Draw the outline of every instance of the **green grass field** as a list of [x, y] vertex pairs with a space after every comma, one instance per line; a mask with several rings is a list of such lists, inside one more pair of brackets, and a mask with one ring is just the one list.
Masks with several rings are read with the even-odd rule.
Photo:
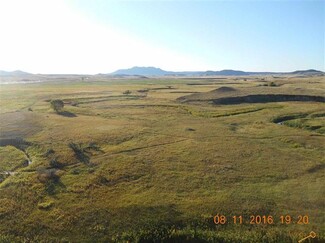
[[[323, 96], [325, 89], [324, 77], [297, 78], [287, 77], [263, 80], [256, 76], [248, 80], [228, 77], [224, 79], [155, 78], [151, 79], [49, 82], [30, 84], [0, 85], [0, 242], [225, 242], [296, 242], [314, 231], [318, 236], [309, 242], [325, 242], [324, 206], [325, 122], [325, 103], [311, 101], [247, 103], [228, 105], [215, 105], [210, 102], [217, 93], [212, 91], [224, 86], [236, 89], [235, 95], [267, 93], [304, 94]], [[60, 99], [65, 102], [64, 111], [58, 114], [51, 109], [49, 100]], [[272, 216], [274, 222], [251, 222], [251, 216]], [[215, 225], [213, 218], [217, 214], [227, 216], [227, 223]], [[243, 224], [234, 224], [232, 216], [243, 216]], [[292, 216], [291, 222], [281, 222], [281, 216]], [[267, 85], [272, 81], [276, 87]], [[187, 102], [191, 97], [195, 97], [192, 102]]]

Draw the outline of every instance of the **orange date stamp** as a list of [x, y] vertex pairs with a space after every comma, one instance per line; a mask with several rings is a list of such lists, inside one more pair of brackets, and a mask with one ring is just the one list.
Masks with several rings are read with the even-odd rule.
[[282, 224], [286, 225], [291, 224], [305, 225], [309, 224], [309, 219], [308, 215], [299, 215], [295, 216], [287, 215], [274, 216], [270, 215], [253, 215], [247, 216], [245, 217], [241, 215], [237, 215], [227, 216], [220, 214], [221, 215], [217, 214], [213, 217], [213, 220], [214, 224], [219, 225], [233, 224], [238, 225], [244, 224], [255, 225], [265, 225]]

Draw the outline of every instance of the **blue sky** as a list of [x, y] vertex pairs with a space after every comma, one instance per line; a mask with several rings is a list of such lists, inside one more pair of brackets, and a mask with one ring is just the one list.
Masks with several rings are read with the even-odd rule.
[[[324, 71], [325, 1], [159, 1], [118, 1], [96, 0], [90, 1], [82, 0], [58, 1], [54, 3], [30, 0], [24, 7], [36, 18], [28, 24], [30, 14], [20, 17], [20, 22], [7, 14], [6, 27], [20, 28], [27, 33], [26, 28], [33, 34], [27, 45], [10, 39], [3, 45], [0, 39], [0, 50], [6, 46], [8, 63], [0, 59], [0, 69], [22, 69], [33, 72], [87, 73], [110, 72], [116, 69], [134, 66], [157, 66], [163, 69], [174, 71], [189, 70], [210, 70], [233, 69], [249, 71], [289, 71], [312, 68]], [[6, 14], [10, 12], [10, 6], [1, 6], [6, 0], [0, 2], [0, 9], [7, 7]], [[13, 33], [12, 38], [19, 38]], [[26, 55], [36, 60], [27, 59]], [[24, 1], [17, 1], [21, 5]], [[13, 7], [11, 11], [17, 11]]]

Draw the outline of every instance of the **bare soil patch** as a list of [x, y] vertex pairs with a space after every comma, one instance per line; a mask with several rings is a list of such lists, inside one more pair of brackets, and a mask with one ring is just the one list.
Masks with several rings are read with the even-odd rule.
[[42, 130], [39, 121], [39, 116], [35, 114], [32, 112], [24, 112], [20, 111], [20, 112], [5, 113], [0, 115], [0, 140], [21, 139], [25, 139], [25, 138], [33, 135]]

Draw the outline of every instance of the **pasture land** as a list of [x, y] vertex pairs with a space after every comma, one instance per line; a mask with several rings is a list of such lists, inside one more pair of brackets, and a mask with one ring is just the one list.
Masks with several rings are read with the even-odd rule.
[[[212, 78], [165, 78], [78, 80], [69, 80], [27, 84], [7, 84], [0, 87], [0, 242], [65, 242], [150, 242], [154, 241], [193, 242], [295, 242], [314, 231], [317, 235], [313, 242], [325, 241], [324, 202], [325, 127], [324, 77], [284, 77], [278, 78], [253, 76], [248, 78], [234, 77]], [[286, 99], [271, 100], [262, 96], [262, 100], [254, 102], [219, 103], [214, 100], [227, 97], [241, 97], [251, 95], [288, 95], [322, 97], [318, 100], [303, 98], [299, 102]], [[275, 222], [250, 224], [251, 215], [272, 216]], [[50, 100], [61, 99], [64, 103], [64, 111], [58, 114], [50, 108]], [[215, 214], [227, 216], [228, 221], [224, 225], [214, 223]], [[243, 216], [243, 224], [234, 224], [232, 216]], [[281, 223], [281, 216], [290, 215], [294, 221]], [[308, 222], [298, 222], [300, 216], [308, 216]]]

